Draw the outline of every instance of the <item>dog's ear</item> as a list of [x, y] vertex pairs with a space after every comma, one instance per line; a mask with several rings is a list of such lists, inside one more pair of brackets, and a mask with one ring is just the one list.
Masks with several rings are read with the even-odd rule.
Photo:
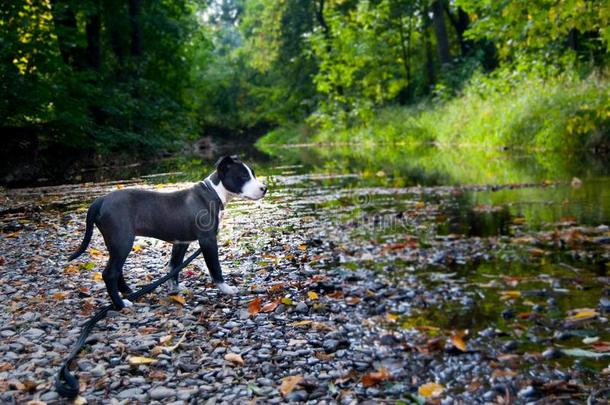
[[235, 162], [234, 156], [222, 156], [216, 163], [216, 167], [217, 171], [223, 171], [223, 169], [227, 168], [227, 167]]

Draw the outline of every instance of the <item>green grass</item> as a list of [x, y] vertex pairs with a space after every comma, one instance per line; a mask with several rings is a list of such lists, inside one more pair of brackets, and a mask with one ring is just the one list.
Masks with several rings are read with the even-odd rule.
[[359, 126], [341, 130], [312, 131], [303, 125], [286, 127], [275, 130], [260, 140], [258, 145], [302, 143], [337, 142], [407, 144], [414, 144], [434, 142], [442, 148], [452, 148], [456, 146], [472, 146], [484, 148], [507, 148], [529, 150], [553, 150], [566, 155], [603, 145], [610, 146], [610, 81], [594, 76], [582, 80], [566, 78], [523, 80], [513, 83], [505, 79], [492, 79], [477, 75], [460, 96], [444, 102], [426, 102], [414, 107], [391, 107], [379, 110], [372, 120]]

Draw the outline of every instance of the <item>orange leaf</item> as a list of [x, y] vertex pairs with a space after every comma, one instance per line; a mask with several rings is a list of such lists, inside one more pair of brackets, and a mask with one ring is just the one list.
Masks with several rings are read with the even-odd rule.
[[66, 298], [66, 294], [64, 293], [56, 293], [52, 295], [52, 298], [56, 300], [62, 300]]
[[271, 293], [278, 292], [283, 290], [285, 286], [284, 283], [278, 283], [280, 284], [276, 284], [270, 287], [268, 290]]
[[282, 381], [281, 385], [279, 389], [280, 393], [285, 396], [291, 393], [298, 384], [302, 381], [303, 381], [303, 377], [299, 375], [294, 375], [296, 376], [289, 376], [282, 379]]
[[316, 292], [312, 291], [308, 291], [307, 294], [308, 298], [311, 300], [317, 300], [318, 298], [318, 294]]
[[180, 304], [180, 305], [184, 305], [185, 303], [185, 299], [180, 295], [170, 295], [169, 297], [171, 300], [176, 302]]
[[362, 382], [364, 387], [370, 387], [380, 383], [381, 382], [389, 380], [392, 377], [386, 368], [382, 368], [378, 371], [365, 374], [362, 378]]
[[248, 304], [248, 311], [250, 315], [254, 315], [258, 314], [261, 310], [262, 301], [260, 297], [258, 297], [252, 301]]
[[451, 338], [451, 341], [453, 345], [461, 351], [467, 351], [466, 345], [464, 341], [461, 336], [457, 335], [453, 335]]
[[432, 383], [427, 383], [420, 386], [418, 390], [419, 395], [420, 395], [425, 398], [434, 397], [438, 396], [443, 393], [444, 388], [443, 386], [437, 383], [436, 383], [430, 382]]
[[358, 297], [349, 297], [347, 298], [346, 299], [346, 303], [349, 305], [355, 305], [359, 303], [360, 302], [360, 298]]
[[273, 311], [276, 309], [280, 302], [280, 300], [277, 300], [273, 301], [264, 305], [260, 310], [260, 312], [268, 313]]
[[338, 290], [332, 293], [328, 294], [327, 295], [328, 298], [339, 299], [343, 297], [344, 295], [342, 291]]

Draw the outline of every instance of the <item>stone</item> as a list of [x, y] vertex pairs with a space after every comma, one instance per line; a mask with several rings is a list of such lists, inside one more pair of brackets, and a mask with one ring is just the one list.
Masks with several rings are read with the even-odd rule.
[[154, 400], [158, 400], [167, 398], [175, 395], [176, 391], [173, 389], [168, 388], [164, 387], [156, 387], [149, 391], [150, 398]]

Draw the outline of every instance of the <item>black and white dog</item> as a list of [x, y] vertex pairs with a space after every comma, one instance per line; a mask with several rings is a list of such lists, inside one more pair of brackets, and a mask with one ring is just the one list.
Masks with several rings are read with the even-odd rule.
[[[224, 282], [218, 257], [217, 234], [221, 215], [225, 204], [236, 196], [256, 200], [261, 199], [266, 193], [267, 187], [257, 179], [252, 169], [235, 157], [222, 157], [217, 163], [215, 171], [203, 181], [188, 189], [174, 192], [160, 192], [137, 189], [125, 189], [114, 191], [94, 201], [87, 212], [85, 236], [78, 250], [68, 258], [73, 260], [82, 254], [90, 243], [94, 223], [102, 234], [109, 253], [109, 260], [103, 272], [103, 278], [114, 307], [118, 310], [132, 305], [129, 300], [120, 298], [119, 291], [125, 296], [132, 292], [126, 283], [122, 271], [123, 265], [132, 248], [136, 236], [152, 237], [172, 243], [173, 247], [169, 266], [169, 271], [181, 263], [190, 243], [198, 240], [211, 277], [219, 289], [226, 294], [236, 294], [238, 290]], [[169, 281], [170, 289], [176, 289], [178, 285], [178, 276]]]

